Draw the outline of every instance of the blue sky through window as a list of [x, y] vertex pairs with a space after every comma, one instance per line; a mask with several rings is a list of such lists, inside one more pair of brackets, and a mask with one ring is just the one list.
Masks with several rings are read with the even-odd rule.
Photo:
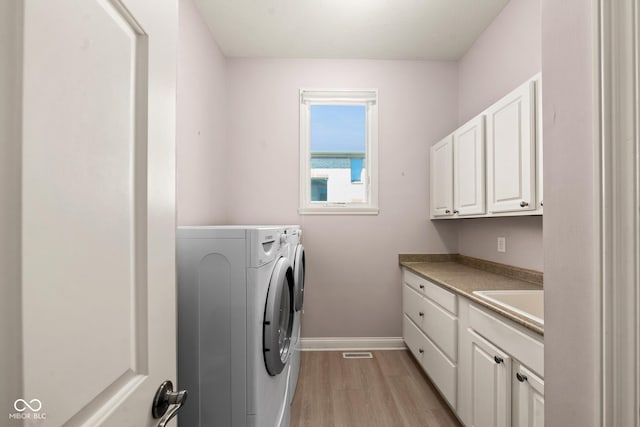
[[311, 111], [310, 126], [311, 152], [365, 152], [366, 142], [366, 106], [362, 105], [311, 105]]

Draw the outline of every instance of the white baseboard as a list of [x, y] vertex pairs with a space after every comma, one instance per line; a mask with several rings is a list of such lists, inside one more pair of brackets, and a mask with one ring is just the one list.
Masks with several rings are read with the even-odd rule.
[[356, 350], [403, 350], [407, 348], [402, 337], [343, 337], [339, 338], [335, 337], [328, 337], [326, 338], [300, 338], [300, 344], [299, 346], [301, 351], [342, 351], [347, 350], [351, 351]]

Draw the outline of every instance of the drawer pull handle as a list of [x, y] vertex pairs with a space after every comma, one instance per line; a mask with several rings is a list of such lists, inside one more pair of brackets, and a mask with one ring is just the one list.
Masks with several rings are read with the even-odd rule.
[[423, 317], [424, 316], [424, 312], [420, 312], [418, 313], [420, 317]]
[[515, 374], [518, 381], [522, 383], [523, 382], [527, 381], [527, 379], [528, 379], [526, 375], [520, 374], [519, 372]]
[[419, 285], [420, 290], [421, 289], [425, 289], [425, 285], [421, 285], [423, 284]]
[[498, 356], [494, 356], [494, 360], [496, 364], [500, 364], [504, 362], [504, 359], [503, 358]]
[[524, 201], [521, 201], [520, 206], [521, 207], [523, 208], [528, 206], [530, 204]]
[[418, 350], [420, 354], [423, 354], [424, 352], [425, 351], [421, 348]]

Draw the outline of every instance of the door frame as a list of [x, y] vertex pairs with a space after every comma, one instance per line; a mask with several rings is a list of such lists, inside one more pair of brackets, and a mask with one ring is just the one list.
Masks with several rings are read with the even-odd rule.
[[607, 427], [621, 425], [640, 426], [640, 415], [637, 408], [640, 386], [640, 237], [640, 93], [640, 47], [639, 0], [594, 0], [594, 61], [596, 105], [595, 130], [595, 183], [596, 272], [599, 289], [597, 313], [600, 318], [600, 425]]
[[[0, 275], [2, 282], [0, 289], [0, 341], [5, 345], [0, 353], [0, 416], [5, 417], [14, 410], [13, 405], [15, 399], [23, 395], [22, 378], [22, 319], [22, 298], [20, 285], [21, 281], [21, 176], [22, 72], [22, 50], [23, 36], [22, 32], [23, 10], [22, 2], [18, 0], [5, 0], [0, 3], [0, 37], [7, 41], [0, 45], [0, 55], [7, 60], [0, 63], [0, 93], [4, 94], [0, 101], [0, 233], [3, 237], [0, 241]], [[18, 420], [14, 420], [14, 425], [18, 427], [25, 424]]]

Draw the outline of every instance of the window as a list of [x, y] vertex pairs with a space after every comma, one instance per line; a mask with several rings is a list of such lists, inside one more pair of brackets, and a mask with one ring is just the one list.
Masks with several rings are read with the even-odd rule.
[[377, 90], [311, 90], [301, 89], [300, 94], [300, 214], [378, 214], [377, 178]]

